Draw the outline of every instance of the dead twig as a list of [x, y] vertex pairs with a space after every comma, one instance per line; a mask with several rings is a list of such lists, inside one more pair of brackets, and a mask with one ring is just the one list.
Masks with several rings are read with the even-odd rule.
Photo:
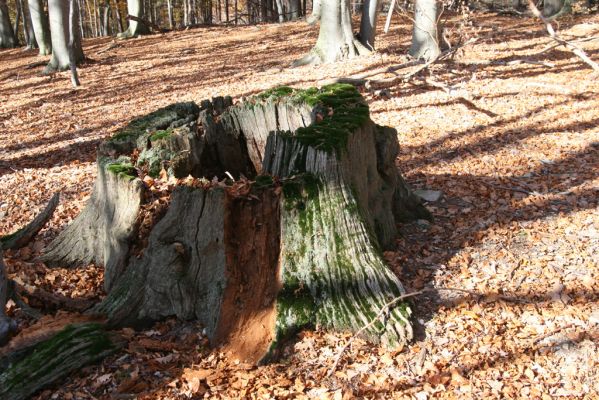
[[584, 62], [597, 72], [599, 72], [599, 64], [590, 59], [583, 49], [571, 42], [567, 41], [559, 36], [555, 30], [550, 20], [544, 17], [535, 4], [532, 0], [528, 0], [529, 7], [532, 13], [537, 17], [544, 23], [549, 36], [559, 44], [565, 47], [578, 57]]

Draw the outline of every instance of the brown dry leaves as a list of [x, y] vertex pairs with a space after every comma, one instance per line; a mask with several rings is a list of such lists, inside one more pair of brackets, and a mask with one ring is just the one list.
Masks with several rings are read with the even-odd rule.
[[[413, 299], [420, 338], [401, 352], [390, 352], [357, 340], [343, 356], [337, 372], [327, 380], [326, 373], [348, 336], [306, 331], [285, 349], [281, 363], [258, 367], [248, 366], [209, 348], [200, 326], [168, 320], [142, 332], [121, 331], [130, 342], [127, 350], [85, 369], [37, 397], [70, 399], [113, 398], [169, 399], [174, 398], [444, 398], [597, 398], [599, 394], [598, 310], [599, 199], [599, 80], [569, 52], [557, 48], [540, 54], [550, 41], [534, 19], [476, 15], [471, 27], [456, 30], [467, 36], [476, 32], [484, 38], [460, 52], [455, 62], [433, 66], [434, 79], [453, 88], [448, 92], [426, 86], [421, 79], [390, 88], [385, 98], [366, 94], [374, 121], [398, 128], [401, 150], [398, 165], [413, 187], [443, 190], [443, 198], [428, 205], [435, 216], [434, 224], [423, 221], [403, 225], [398, 250], [385, 256], [408, 288], [454, 286], [488, 294], [479, 298], [442, 292]], [[246, 96], [278, 84], [307, 87], [330, 78], [357, 74], [402, 63], [409, 43], [410, 21], [394, 22], [391, 32], [376, 39], [381, 53], [334, 65], [287, 69], [288, 64], [309, 50], [318, 32], [302, 23], [241, 28], [207, 28], [146, 37], [121, 43], [117, 48], [101, 52], [111, 39], [86, 40], [85, 51], [95, 61], [79, 68], [83, 87], [72, 91], [66, 73], [44, 78], [24, 66], [39, 60], [34, 52], [4, 51], [0, 52], [0, 146], [0, 233], [9, 233], [28, 222], [54, 191], [62, 189], [62, 202], [48, 227], [24, 250], [5, 253], [11, 278], [71, 297], [98, 297], [101, 292], [101, 270], [93, 266], [78, 270], [50, 269], [33, 261], [45, 244], [81, 210], [92, 183], [97, 142], [134, 118], [176, 101], [199, 100], [217, 95]], [[599, 19], [595, 16], [564, 19], [561, 33], [568, 38], [599, 35]], [[153, 216], [166, 206], [170, 183], [148, 181], [152, 197], [142, 224], [151, 225]], [[518, 59], [553, 62], [554, 68], [523, 63], [507, 65]], [[580, 44], [596, 60], [599, 41]], [[501, 294], [519, 297], [520, 303], [501, 301]], [[501, 61], [503, 65], [478, 65], [481, 59]], [[28, 324], [13, 305], [9, 312], [16, 313], [23, 327]]]

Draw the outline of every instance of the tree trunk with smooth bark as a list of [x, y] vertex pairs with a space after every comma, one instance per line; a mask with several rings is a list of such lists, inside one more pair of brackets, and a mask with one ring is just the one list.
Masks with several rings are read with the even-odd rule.
[[5, 0], [0, 0], [0, 48], [15, 48], [18, 44], [14, 29], [11, 23], [10, 18], [9, 10]]
[[566, 4], [566, 0], [543, 0], [543, 16], [548, 18], [556, 16], [561, 13], [564, 8]]
[[330, 1], [323, 1], [321, 5], [321, 17], [319, 35], [316, 44], [312, 49], [309, 54], [293, 63], [293, 66], [334, 62], [370, 52], [354, 37], [352, 30], [349, 0], [332, 0]]
[[[70, 45], [69, 47], [70, 38], [69, 29], [70, 25], [69, 14], [69, 1], [63, 0], [48, 0], [52, 50], [52, 56], [50, 61], [45, 69], [45, 73], [50, 73], [56, 71], [68, 70], [71, 66]], [[81, 39], [79, 30], [75, 30], [74, 42], [72, 47], [73, 57], [76, 64], [84, 60], [83, 50], [81, 44]], [[73, 18], [78, 19], [78, 15], [76, 12]]]
[[[91, 198], [81, 215], [53, 242], [43, 259], [52, 265], [69, 266], [94, 260], [104, 265], [109, 294], [92, 312], [106, 315], [111, 326], [142, 326], [168, 316], [201, 320], [213, 345], [223, 345], [242, 360], [267, 361], [276, 355], [281, 341], [303, 327], [318, 325], [341, 331], [356, 331], [368, 323], [386, 303], [404, 292], [402, 285], [382, 259], [380, 249], [393, 247], [397, 232], [396, 221], [430, 215], [401, 178], [394, 164], [398, 152], [397, 131], [374, 124], [369, 117], [368, 107], [354, 86], [337, 84], [318, 89], [299, 90], [283, 87], [263, 93], [235, 106], [230, 98], [217, 98], [200, 104], [186, 103], [172, 105], [133, 122], [99, 147], [98, 179]], [[391, 346], [403, 345], [412, 336], [409, 307], [404, 302], [390, 313], [388, 319], [365, 332], [365, 338]], [[147, 220], [148, 193], [140, 177], [146, 174], [162, 180], [168, 176], [182, 180], [161, 212]]]
[[422, 59], [428, 62], [435, 59], [440, 53], [438, 27], [438, 21], [437, 0], [416, 0], [414, 10], [414, 22], [412, 38], [412, 43], [409, 52], [411, 56], [417, 59]]
[[[128, 19], [128, 29], [124, 32], [117, 35], [117, 37], [125, 39], [128, 38], [136, 37], [140, 35], [149, 33], [149, 27], [133, 19]], [[127, 6], [128, 14], [135, 17], [143, 19], [144, 17], [143, 9], [141, 0], [127, 0]]]
[[379, 4], [378, 0], [364, 0], [361, 19], [359, 39], [363, 46], [372, 51], [376, 48], [374, 46], [376, 31], [376, 24], [379, 8]]
[[42, 0], [28, 0], [28, 2], [31, 18], [32, 26], [39, 49], [39, 55], [49, 55], [51, 52], [51, 41], [50, 34], [48, 17], [43, 8]]

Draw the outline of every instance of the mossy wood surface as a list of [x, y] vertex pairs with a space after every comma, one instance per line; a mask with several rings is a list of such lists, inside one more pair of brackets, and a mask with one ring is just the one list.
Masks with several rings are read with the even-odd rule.
[[26, 354], [22, 354], [22, 358], [14, 362], [0, 373], [0, 400], [15, 400], [26, 399], [45, 386], [59, 379], [64, 377], [86, 365], [98, 361], [122, 347], [123, 343], [116, 335], [105, 331], [102, 325], [95, 323], [69, 325], [53, 337], [38, 344]]
[[[104, 263], [111, 280], [109, 296], [93, 310], [108, 315], [110, 324], [140, 326], [170, 315], [202, 321], [213, 344], [222, 344], [237, 355], [255, 361], [275, 356], [280, 341], [304, 326], [322, 325], [332, 329], [355, 331], [367, 324], [385, 303], [404, 292], [400, 282], [383, 261], [380, 250], [394, 246], [397, 220], [428, 216], [426, 211], [409, 189], [394, 166], [398, 150], [396, 130], [375, 125], [369, 118], [368, 107], [354, 86], [337, 84], [318, 89], [275, 88], [233, 106], [230, 98], [217, 98], [199, 104], [179, 103], [136, 120], [101, 146], [100, 155], [110, 161], [100, 161], [99, 180], [104, 191], [129, 191], [123, 198], [136, 201], [100, 202], [97, 189], [84, 213], [86, 220], [105, 221], [94, 225], [96, 236], [106, 243], [116, 231], [102, 228], [124, 219], [100, 216], [107, 202], [113, 207], [108, 215], [127, 215], [128, 228], [108, 253], [89, 244], [86, 260]], [[188, 176], [224, 179], [231, 176], [242, 181], [199, 186], [184, 186], [174, 189], [167, 212], [153, 227], [141, 258], [130, 256], [134, 215], [138, 212], [143, 183], [134, 176], [139, 169], [157, 177], [163, 171], [177, 178]], [[401, 345], [411, 337], [408, 305], [400, 303], [385, 320], [366, 332], [368, 339], [392, 346]], [[130, 165], [122, 161], [137, 149], [138, 158]], [[61, 260], [83, 260], [83, 256], [71, 257], [67, 251]], [[57, 251], [54, 243], [49, 255], [63, 254]], [[86, 230], [77, 227], [77, 238]], [[110, 256], [93, 258], [90, 253]], [[78, 224], [79, 217], [65, 232]]]

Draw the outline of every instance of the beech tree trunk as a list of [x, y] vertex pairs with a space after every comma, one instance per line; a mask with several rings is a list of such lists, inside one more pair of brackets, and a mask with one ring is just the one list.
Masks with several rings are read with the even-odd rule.
[[364, 0], [361, 19], [360, 30], [360, 41], [363, 46], [370, 50], [374, 50], [375, 37], [376, 33], [376, 23], [378, 15], [379, 5], [378, 0]]
[[51, 52], [51, 43], [49, 26], [48, 17], [45, 12], [42, 4], [42, 0], [28, 0], [28, 2], [31, 18], [32, 25], [37, 43], [39, 48], [39, 55], [49, 55]]
[[17, 46], [17, 39], [10, 20], [9, 10], [5, 0], [0, 0], [0, 48], [12, 48]]
[[[70, 28], [69, 11], [69, 1], [63, 0], [50, 0], [48, 1], [52, 49], [52, 56], [50, 61], [45, 69], [45, 73], [70, 69], [71, 61], [69, 46], [70, 41], [69, 26]], [[79, 29], [74, 31], [75, 35], [72, 50], [74, 59], [76, 63], [83, 61], [84, 57]], [[73, 18], [78, 19], [78, 13], [75, 13]]]
[[359, 41], [355, 39], [352, 31], [350, 9], [350, 4], [349, 0], [333, 0], [321, 2], [321, 20], [319, 34], [316, 44], [308, 55], [297, 61], [293, 64], [295, 66], [333, 62], [352, 57], [370, 52]]
[[315, 23], [320, 21], [321, 9], [322, 0], [313, 0], [312, 3], [312, 12], [310, 16], [308, 17], [307, 22], [311, 25], [315, 24]]
[[[148, 27], [141, 23], [132, 19], [128, 19], [128, 29], [116, 36], [124, 39], [129, 38], [136, 37], [140, 35], [149, 33], [149, 27]], [[143, 19], [145, 18], [144, 14], [141, 0], [127, 0], [127, 6], [128, 14], [135, 17]]]
[[18, 0], [21, 8], [24, 10], [23, 29], [26, 45], [27, 43], [27, 49], [34, 49], [38, 47], [37, 43], [33, 29], [31, 16], [31, 12], [27, 9], [23, 0]]
[[542, 12], [545, 17], [553, 17], [560, 13], [564, 7], [567, 1], [563, 0], [543, 0], [543, 8]]
[[[369, 118], [368, 107], [353, 85], [334, 84], [318, 89], [298, 90], [286, 87], [273, 89], [234, 106], [229, 96], [200, 103], [178, 103], [136, 120], [100, 146], [97, 184], [85, 210], [53, 241], [44, 257], [49, 264], [67, 266], [94, 260], [105, 265], [108, 296], [90, 312], [107, 315], [109, 326], [142, 326], [168, 316], [201, 320], [213, 345], [222, 345], [238, 357], [255, 362], [276, 356], [279, 342], [303, 327], [319, 325], [332, 329], [356, 331], [369, 322], [385, 304], [405, 291], [400, 282], [382, 260], [380, 250], [394, 246], [397, 221], [430, 215], [404, 182], [394, 165], [398, 147], [395, 129], [375, 125]], [[365, 338], [391, 346], [402, 345], [412, 337], [409, 305], [402, 303], [389, 314], [389, 318], [365, 332]], [[166, 211], [147, 221], [147, 190], [140, 179], [145, 173], [160, 179], [166, 174], [182, 181], [172, 192]]]
[[414, 22], [412, 42], [409, 54], [416, 59], [422, 59], [428, 62], [436, 58], [440, 53], [438, 34], [437, 17], [437, 0], [416, 0], [414, 10]]

